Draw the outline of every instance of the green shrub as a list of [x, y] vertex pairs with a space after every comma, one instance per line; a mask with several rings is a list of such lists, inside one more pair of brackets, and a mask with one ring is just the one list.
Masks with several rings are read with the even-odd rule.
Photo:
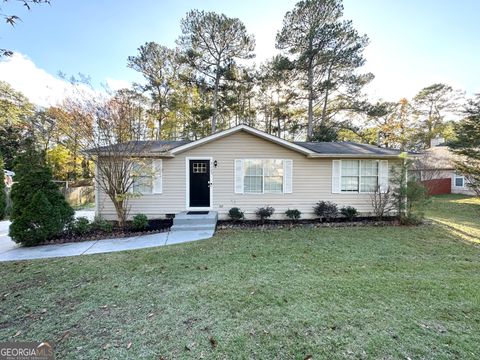
[[417, 225], [422, 223], [424, 219], [425, 213], [425, 209], [428, 204], [430, 200], [428, 193], [428, 189], [421, 183], [417, 181], [407, 181], [407, 188], [406, 193], [407, 201], [406, 210], [400, 218], [401, 222], [406, 225]]
[[88, 233], [92, 230], [92, 227], [90, 221], [85, 217], [80, 217], [75, 219], [75, 220], [72, 224], [71, 229], [74, 234], [78, 236], [82, 236]]
[[43, 157], [32, 149], [28, 150], [17, 158], [17, 165], [15, 166], [16, 180], [11, 189], [11, 198], [12, 202], [10, 235], [15, 242], [28, 246], [32, 246], [44, 241], [60, 236], [65, 229], [73, 220], [74, 211], [68, 204], [55, 183], [53, 183], [51, 171], [44, 163]]
[[142, 231], [148, 228], [149, 225], [147, 216], [143, 214], [136, 214], [133, 218], [132, 224], [132, 228], [137, 231]]
[[330, 220], [338, 215], [338, 209], [336, 204], [332, 202], [326, 201], [320, 201], [314, 206], [314, 210], [315, 214], [321, 218], [326, 220]]
[[394, 204], [402, 224], [411, 225], [423, 223], [425, 206], [430, 202], [429, 201], [428, 191], [424, 185], [418, 181], [412, 179], [408, 179], [408, 170], [412, 165], [412, 160], [405, 157], [401, 165], [393, 168], [392, 172], [393, 174], [391, 181], [393, 184], [395, 189], [393, 195]]
[[356, 217], [358, 216], [358, 212], [356, 208], [351, 206], [345, 206], [347, 207], [342, 207], [340, 211], [341, 214], [350, 221], [351, 221]]
[[274, 208], [269, 206], [265, 207], [262, 207], [257, 209], [255, 213], [258, 218], [263, 222], [265, 222], [265, 220], [269, 218], [273, 215], [274, 211]]
[[96, 216], [91, 224], [93, 230], [104, 231], [102, 232], [111, 233], [113, 230], [113, 224], [100, 216]]
[[234, 207], [230, 209], [228, 213], [229, 217], [234, 221], [239, 221], [243, 219], [244, 219], [244, 212], [241, 211], [240, 208], [236, 207]]
[[285, 211], [285, 215], [289, 218], [294, 221], [298, 221], [301, 217], [301, 211], [300, 211], [297, 209], [287, 209], [289, 210]]

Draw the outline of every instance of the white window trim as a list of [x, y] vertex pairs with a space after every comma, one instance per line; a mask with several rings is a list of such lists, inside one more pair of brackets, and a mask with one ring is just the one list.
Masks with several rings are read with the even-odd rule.
[[[188, 212], [190, 210], [203, 211], [209, 211], [213, 209], [213, 175], [212, 170], [213, 158], [211, 157], [193, 156], [195, 157], [186, 157], [185, 160], [186, 192], [185, 204], [185, 208]], [[210, 207], [190, 207], [190, 167], [189, 169], [190, 160], [207, 160], [210, 162], [209, 171], [209, 179], [210, 185], [209, 189], [210, 195]]]
[[[245, 183], [245, 176], [246, 167], [245, 165], [246, 161], [253, 160], [258, 160], [262, 161], [262, 192], [246, 192], [245, 189], [245, 185], [244, 185], [243, 194], [248, 195], [263, 195], [268, 194], [266, 195], [274, 194], [276, 195], [285, 194], [285, 178], [286, 174], [285, 173], [285, 161], [290, 159], [266, 158], [245, 158], [243, 159], [242, 159], [244, 164], [243, 169], [243, 184], [246, 184]], [[283, 176], [282, 177], [282, 190], [279, 192], [275, 192], [269, 191], [265, 192], [265, 178], [263, 166], [263, 161], [269, 161], [267, 160], [282, 161]], [[293, 173], [292, 176], [293, 178]]]
[[376, 161], [378, 165], [377, 170], [377, 187], [380, 183], [380, 161], [382, 160], [376, 159], [348, 159], [347, 161], [357, 161], [359, 162], [359, 166], [358, 168], [359, 172], [358, 179], [359, 177], [358, 191], [346, 191], [342, 190], [342, 162], [345, 160], [340, 160], [340, 170], [339, 168], [340, 176], [340, 190], [339, 194], [372, 194], [376, 193], [371, 191], [369, 192], [365, 191], [361, 191], [362, 179], [361, 170], [361, 166], [362, 160]]

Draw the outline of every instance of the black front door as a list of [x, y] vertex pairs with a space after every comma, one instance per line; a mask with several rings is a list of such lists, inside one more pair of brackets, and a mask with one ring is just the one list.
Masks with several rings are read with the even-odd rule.
[[189, 185], [190, 203], [190, 207], [210, 207], [210, 160], [190, 160], [189, 166], [190, 176]]

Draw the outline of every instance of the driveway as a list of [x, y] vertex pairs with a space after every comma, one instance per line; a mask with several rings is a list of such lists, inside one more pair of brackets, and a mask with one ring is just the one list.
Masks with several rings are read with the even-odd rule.
[[[8, 227], [11, 222], [3, 221], [0, 224], [0, 262], [34, 259], [74, 256], [121, 251], [154, 247], [199, 240], [207, 239], [213, 236], [213, 230], [209, 231], [204, 230], [192, 231], [177, 231], [124, 238], [119, 238], [100, 240], [72, 243], [48, 245], [32, 247], [20, 247], [9, 238], [8, 233]], [[93, 220], [94, 211], [77, 211], [75, 215], [77, 217], [83, 216]]]
[[0, 253], [4, 252], [5, 251], [10, 250], [16, 247], [16, 244], [12, 241], [8, 235], [9, 228], [10, 222], [8, 221], [0, 221]]

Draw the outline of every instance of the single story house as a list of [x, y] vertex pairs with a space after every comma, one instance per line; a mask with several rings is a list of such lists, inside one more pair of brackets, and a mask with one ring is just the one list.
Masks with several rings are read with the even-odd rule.
[[438, 137], [432, 139], [430, 148], [426, 149], [421, 155], [417, 156], [413, 168], [410, 173], [423, 183], [427, 188], [430, 195], [451, 194], [456, 194], [475, 195], [475, 193], [468, 185], [468, 179], [462, 174], [457, 172], [455, 166], [455, 161], [461, 160], [461, 156], [453, 153], [445, 143], [444, 138]]
[[[319, 201], [332, 201], [340, 206], [353, 206], [362, 214], [372, 213], [371, 196], [378, 185], [385, 191], [389, 187], [393, 168], [401, 163], [401, 151], [368, 145], [349, 142], [291, 142], [245, 125], [240, 125], [194, 141], [149, 141], [147, 150], [131, 156], [145, 158], [151, 165], [152, 171], [142, 176], [138, 174], [133, 187], [135, 193], [141, 193], [141, 197], [129, 199], [130, 217], [141, 212], [151, 218], [160, 218], [185, 211], [217, 211], [220, 219], [226, 219], [230, 208], [237, 207], [244, 211], [246, 218], [254, 219], [256, 209], [263, 206], [272, 206], [276, 210], [273, 218], [280, 219], [285, 218], [284, 212], [288, 209], [300, 209], [303, 218], [314, 218], [313, 206]], [[96, 208], [98, 214], [109, 220], [116, 219], [114, 207], [106, 194], [96, 187]], [[137, 142], [139, 147], [144, 148], [146, 142]]]

